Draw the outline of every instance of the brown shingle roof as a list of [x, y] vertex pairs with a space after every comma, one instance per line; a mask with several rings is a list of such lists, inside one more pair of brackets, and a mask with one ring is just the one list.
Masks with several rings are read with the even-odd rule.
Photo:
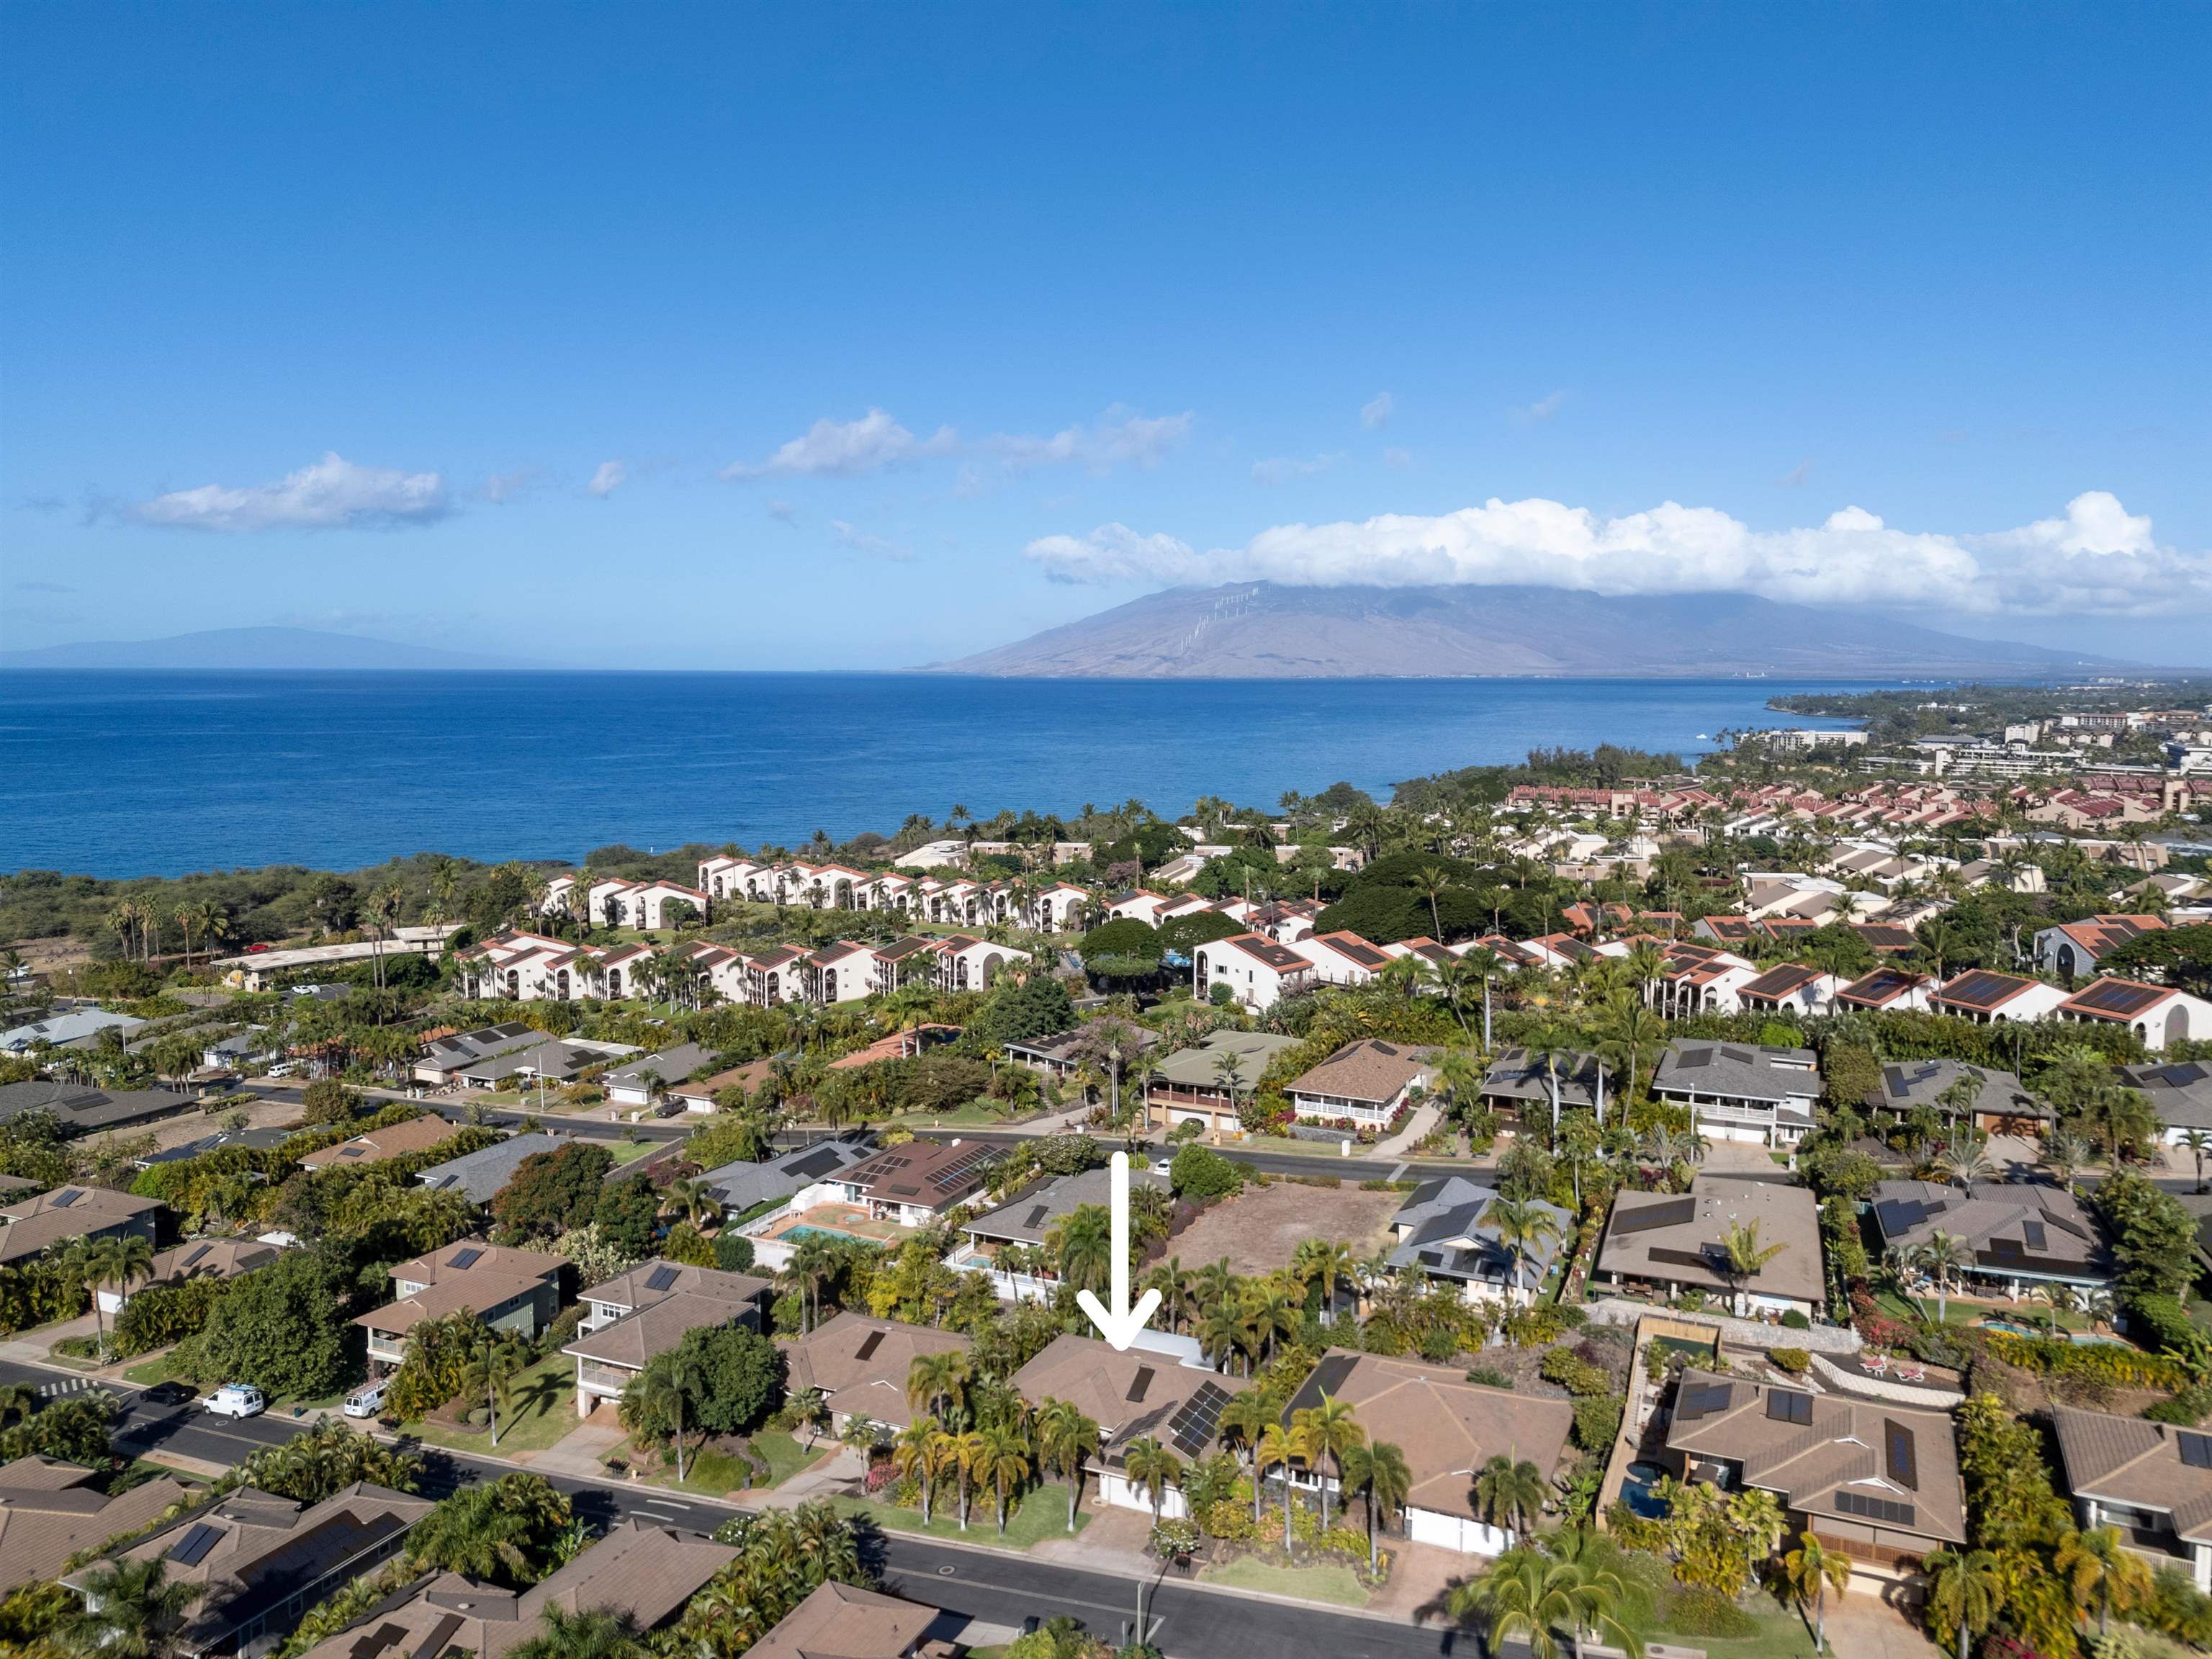
[[2190, 1542], [2212, 1542], [2212, 1463], [2191, 1464], [2183, 1459], [2183, 1436], [2191, 1435], [2205, 1445], [2191, 1449], [2199, 1457], [2212, 1456], [2212, 1437], [2167, 1425], [2058, 1405], [2052, 1413], [2067, 1482], [2074, 1494], [2170, 1514], [2177, 1534]]
[[1392, 1100], [1427, 1068], [1429, 1051], [1370, 1039], [1347, 1044], [1287, 1085], [1287, 1093], [1327, 1095], [1377, 1103]]
[[1176, 1356], [1133, 1348], [1119, 1352], [1097, 1339], [1062, 1334], [1015, 1374], [1012, 1381], [1016, 1391], [1033, 1404], [1049, 1399], [1067, 1401], [1099, 1425], [1110, 1458], [1116, 1458], [1129, 1441], [1149, 1435], [1166, 1442], [1164, 1429], [1177, 1410], [1205, 1385], [1211, 1384], [1229, 1395], [1238, 1394], [1251, 1386], [1250, 1381], [1181, 1364]]
[[823, 1583], [751, 1648], [748, 1659], [905, 1659], [939, 1615], [938, 1609], [898, 1598], [830, 1582]]
[[0, 1465], [0, 1592], [58, 1576], [66, 1560], [78, 1552], [143, 1526], [187, 1495], [185, 1488], [167, 1476], [158, 1477], [112, 1498], [88, 1486], [94, 1471], [51, 1458], [32, 1456]]
[[921, 1355], [971, 1349], [971, 1339], [960, 1334], [848, 1312], [841, 1313], [787, 1347], [789, 1390], [795, 1393], [811, 1388], [821, 1390], [833, 1411], [900, 1429], [910, 1425], [914, 1415], [908, 1404], [907, 1384], [914, 1360]]
[[307, 1169], [364, 1165], [430, 1149], [459, 1134], [461, 1127], [434, 1114], [427, 1115], [368, 1132], [304, 1155], [299, 1162]]

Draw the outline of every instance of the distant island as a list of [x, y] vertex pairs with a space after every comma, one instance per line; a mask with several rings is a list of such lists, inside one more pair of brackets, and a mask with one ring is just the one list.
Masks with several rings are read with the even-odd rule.
[[1011, 677], [1249, 678], [1511, 676], [1699, 677], [1740, 674], [1846, 678], [2040, 676], [2132, 666], [2025, 644], [1971, 640], [1859, 613], [1788, 605], [1730, 592], [1616, 598], [1554, 588], [1528, 586], [1312, 587], [1253, 581], [1206, 589], [1170, 589], [977, 655], [929, 665], [933, 672]]
[[447, 650], [330, 631], [285, 627], [251, 627], [195, 632], [143, 641], [86, 641], [35, 649], [0, 651], [0, 669], [93, 670], [447, 671], [518, 670], [543, 665], [485, 653]]

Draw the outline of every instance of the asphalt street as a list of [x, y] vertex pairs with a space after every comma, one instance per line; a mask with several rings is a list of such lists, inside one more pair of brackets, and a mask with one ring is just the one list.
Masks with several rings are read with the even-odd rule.
[[[1480, 1645], [1468, 1633], [1388, 1624], [1311, 1606], [1267, 1601], [1169, 1578], [1144, 1585], [1152, 1639], [1172, 1659], [1285, 1659], [1289, 1656], [1327, 1656], [1327, 1659], [1419, 1659], [1424, 1656], [1476, 1656]], [[994, 1626], [1019, 1626], [1026, 1619], [1071, 1614], [1095, 1633], [1119, 1643], [1134, 1630], [1139, 1583], [1134, 1577], [1036, 1561], [1024, 1557], [886, 1533], [878, 1534], [878, 1566], [888, 1589]], [[106, 1384], [127, 1402], [115, 1436], [118, 1452], [134, 1456], [158, 1449], [213, 1463], [234, 1464], [256, 1449], [289, 1440], [303, 1425], [281, 1413], [235, 1421], [207, 1414], [198, 1403], [162, 1408], [140, 1403], [138, 1389]], [[708, 1532], [736, 1511], [730, 1506], [642, 1487], [552, 1476], [550, 1483], [569, 1495], [580, 1515], [600, 1528], [629, 1516]], [[464, 1484], [509, 1473], [511, 1466], [426, 1447], [425, 1496], [441, 1497]], [[60, 1394], [83, 1389], [84, 1378], [43, 1367], [0, 1359], [0, 1384], [22, 1382]]]

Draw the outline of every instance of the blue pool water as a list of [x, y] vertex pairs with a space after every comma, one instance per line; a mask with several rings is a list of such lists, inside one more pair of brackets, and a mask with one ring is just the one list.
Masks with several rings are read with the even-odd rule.
[[1640, 1461], [1631, 1464], [1625, 1473], [1621, 1495], [1633, 1513], [1645, 1519], [1658, 1519], [1667, 1515], [1668, 1505], [1655, 1495], [1654, 1487], [1668, 1473], [1662, 1466], [1651, 1462]]

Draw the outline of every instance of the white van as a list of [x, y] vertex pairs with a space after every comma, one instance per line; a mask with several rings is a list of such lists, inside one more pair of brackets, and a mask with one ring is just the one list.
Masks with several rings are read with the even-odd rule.
[[347, 1396], [343, 1404], [343, 1413], [349, 1418], [367, 1419], [377, 1416], [382, 1409], [387, 1388], [387, 1379], [380, 1379], [368, 1384]]
[[251, 1385], [232, 1382], [224, 1384], [208, 1397], [204, 1403], [205, 1411], [236, 1419], [242, 1419], [257, 1415], [265, 1408], [265, 1401], [261, 1390]]

